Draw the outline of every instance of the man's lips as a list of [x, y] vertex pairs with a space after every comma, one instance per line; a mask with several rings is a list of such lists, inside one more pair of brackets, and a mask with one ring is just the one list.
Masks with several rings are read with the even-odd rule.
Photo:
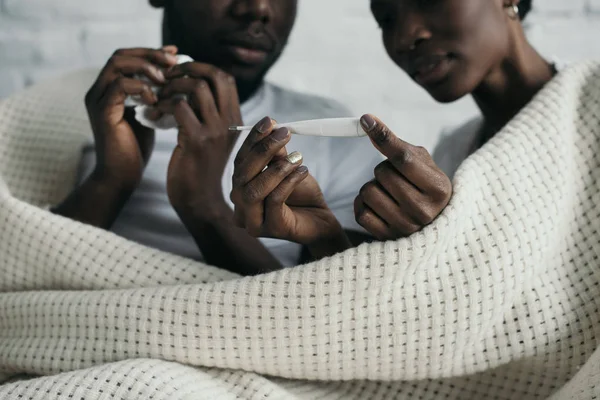
[[227, 45], [226, 47], [229, 54], [238, 61], [244, 64], [252, 65], [261, 64], [266, 60], [269, 54], [267, 51], [254, 49], [245, 47], [238, 45]]
[[263, 63], [268, 57], [275, 47], [274, 42], [265, 32], [257, 36], [244, 32], [243, 33], [233, 34], [227, 36], [223, 39], [223, 43], [229, 54], [238, 61], [244, 64], [254, 65]]

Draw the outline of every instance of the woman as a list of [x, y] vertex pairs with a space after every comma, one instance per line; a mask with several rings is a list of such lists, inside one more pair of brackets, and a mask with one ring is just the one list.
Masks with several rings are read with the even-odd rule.
[[[363, 116], [360, 122], [375, 146], [389, 159], [375, 168], [375, 179], [364, 186], [355, 201], [355, 213], [358, 222], [375, 237], [381, 240], [395, 239], [410, 235], [433, 221], [447, 205], [452, 191], [450, 180], [459, 164], [494, 135], [523, 108], [556, 73], [556, 68], [539, 55], [526, 39], [521, 22], [531, 8], [531, 0], [371, 0], [372, 11], [381, 29], [385, 47], [392, 60], [435, 99], [443, 103], [453, 102], [471, 93], [482, 114], [481, 118], [470, 122], [441, 142], [433, 159], [424, 149], [402, 142], [378, 119], [370, 115]], [[236, 206], [236, 222], [255, 236], [270, 236], [298, 242], [307, 245], [314, 257], [329, 255], [348, 248], [350, 244], [324, 202], [317, 184], [297, 157], [286, 157], [285, 142], [276, 142], [270, 139], [272, 128], [262, 133], [255, 130], [241, 149], [236, 166], [232, 198]]]

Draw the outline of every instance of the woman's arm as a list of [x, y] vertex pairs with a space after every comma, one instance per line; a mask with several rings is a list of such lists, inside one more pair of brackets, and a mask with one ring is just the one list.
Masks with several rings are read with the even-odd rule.
[[231, 199], [235, 205], [235, 219], [238, 226], [243, 227], [251, 235], [257, 237], [269, 237], [291, 241], [304, 245], [315, 259], [326, 257], [347, 249], [352, 246], [341, 226], [325, 202], [321, 189], [306, 167], [302, 165], [302, 155], [296, 152], [288, 155], [285, 147], [290, 139], [290, 131], [286, 128], [275, 129], [269, 118], [266, 126], [254, 128], [242, 146], [236, 158]]

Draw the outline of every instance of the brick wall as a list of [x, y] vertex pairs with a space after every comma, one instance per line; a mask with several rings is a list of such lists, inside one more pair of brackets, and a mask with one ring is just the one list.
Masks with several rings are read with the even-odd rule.
[[[300, 15], [288, 49], [270, 75], [270, 79], [296, 89], [335, 97], [353, 108], [356, 113], [369, 112], [377, 113], [401, 136], [411, 141], [431, 147], [441, 127], [455, 124], [475, 113], [471, 100], [464, 100], [453, 105], [438, 105], [412, 83], [387, 59], [379, 38], [379, 32], [368, 11], [369, 0], [300, 0]], [[134, 46], [155, 46], [159, 44], [160, 12], [152, 9], [144, 0], [0, 0], [0, 98], [33, 83], [73, 69], [89, 66], [101, 66], [115, 48]], [[587, 58], [600, 58], [600, 0], [534, 0], [535, 11], [528, 20], [530, 38], [545, 56], [571, 61]]]

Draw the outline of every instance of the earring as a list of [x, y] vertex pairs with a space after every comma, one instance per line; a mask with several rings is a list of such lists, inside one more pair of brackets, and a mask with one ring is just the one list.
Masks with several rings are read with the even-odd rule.
[[506, 6], [505, 7], [510, 18], [514, 20], [519, 19], [519, 9], [518, 4], [514, 3]]

